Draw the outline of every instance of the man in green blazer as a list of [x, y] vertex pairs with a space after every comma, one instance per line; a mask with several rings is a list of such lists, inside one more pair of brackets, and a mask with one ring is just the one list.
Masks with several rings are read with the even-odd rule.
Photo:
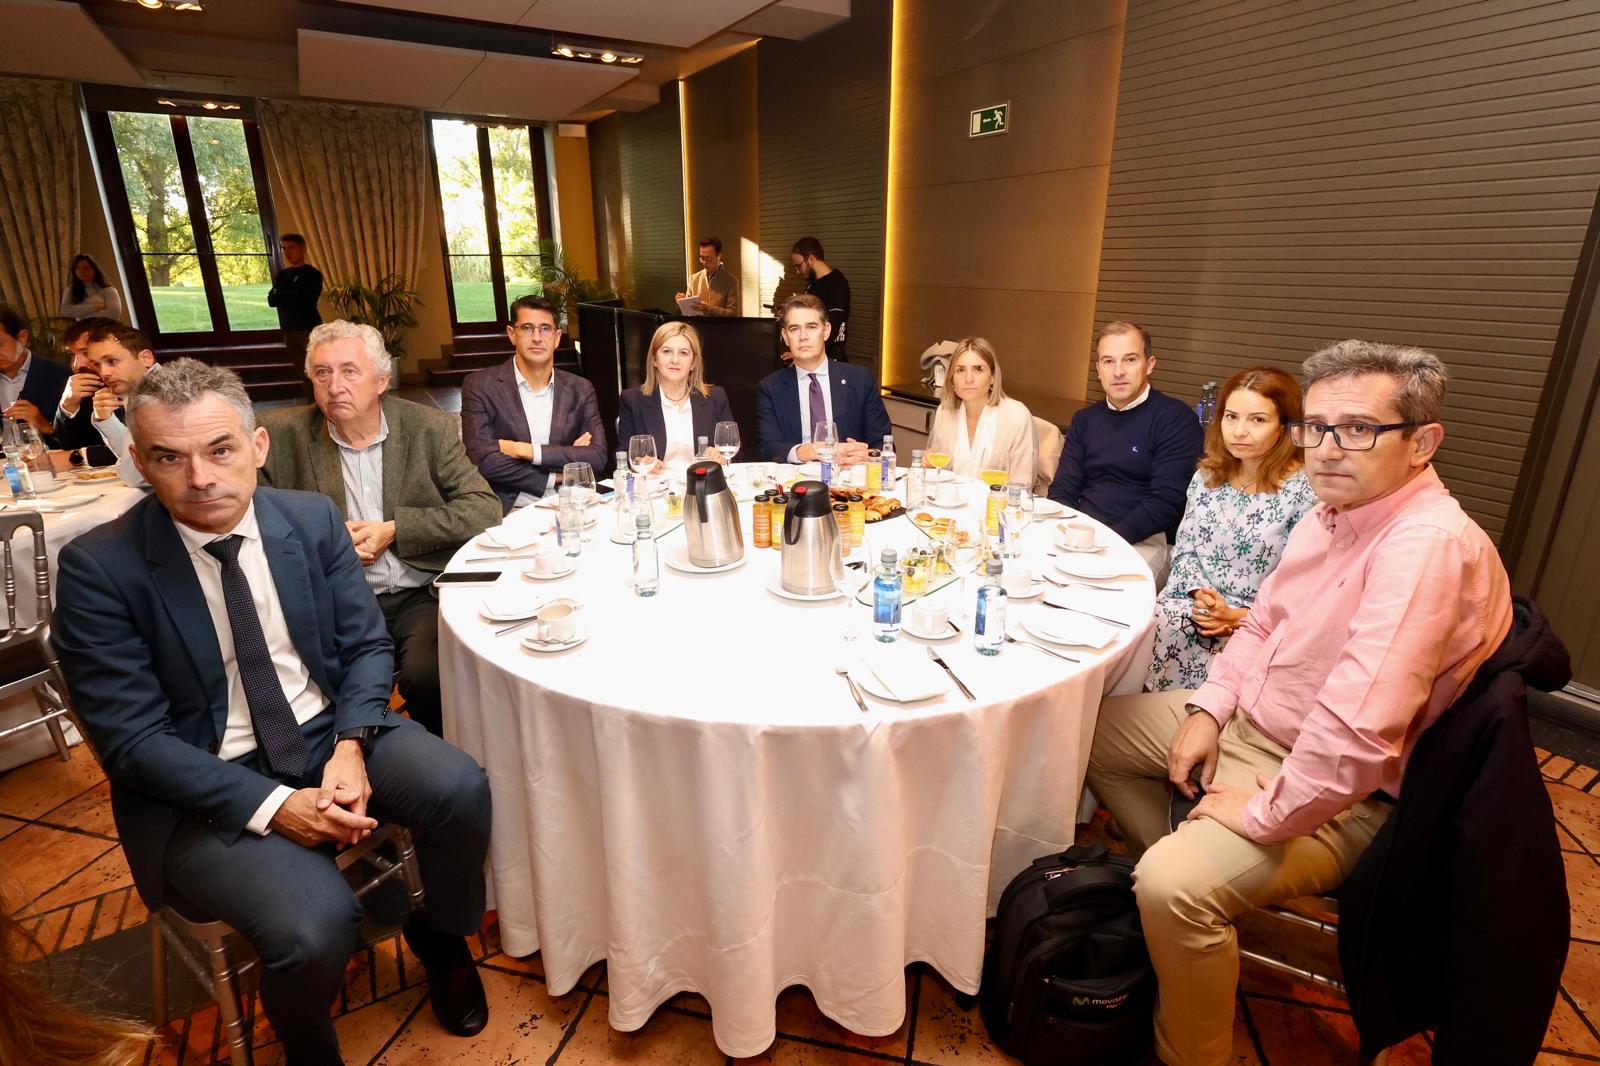
[[376, 596], [396, 650], [399, 689], [411, 717], [436, 734], [443, 734], [437, 649], [438, 612], [432, 582], [461, 544], [502, 519], [499, 500], [464, 451], [455, 419], [446, 413], [386, 394], [393, 364], [376, 329], [340, 320], [313, 328], [307, 348], [306, 372], [314, 387], [315, 404], [265, 412], [259, 421], [269, 432], [270, 447], [260, 480], [275, 487], [324, 493], [340, 507], [369, 584]]

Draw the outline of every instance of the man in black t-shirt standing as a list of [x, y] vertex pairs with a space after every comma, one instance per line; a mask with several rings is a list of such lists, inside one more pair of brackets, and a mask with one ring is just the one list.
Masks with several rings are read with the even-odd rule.
[[303, 366], [310, 331], [322, 322], [317, 306], [323, 289], [323, 276], [318, 269], [306, 263], [306, 245], [304, 237], [297, 233], [287, 233], [280, 238], [280, 245], [285, 265], [275, 276], [268, 297], [269, 306], [276, 308], [291, 362]]
[[791, 263], [807, 280], [806, 293], [820, 299], [827, 310], [827, 316], [832, 328], [826, 344], [827, 357], [840, 361], [848, 361], [845, 349], [847, 327], [850, 311], [850, 291], [848, 282], [842, 272], [833, 268], [825, 261], [823, 246], [816, 238], [807, 236], [797, 241], [791, 251]]

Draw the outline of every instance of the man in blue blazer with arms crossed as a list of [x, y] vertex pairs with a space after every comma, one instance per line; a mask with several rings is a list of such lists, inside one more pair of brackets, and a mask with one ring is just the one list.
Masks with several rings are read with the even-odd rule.
[[780, 317], [780, 331], [794, 364], [768, 376], [758, 384], [758, 456], [763, 461], [802, 463], [819, 459], [811, 440], [814, 424], [823, 420], [835, 422], [839, 443], [832, 461], [841, 469], [864, 461], [868, 450], [892, 432], [889, 417], [874, 377], [863, 369], [827, 358], [825, 345], [831, 330], [825, 307], [816, 296], [800, 295], [785, 302]]
[[490, 804], [486, 775], [470, 757], [387, 708], [393, 681], [393, 646], [338, 509], [323, 495], [257, 488], [256, 475], [270, 444], [235, 373], [183, 358], [142, 379], [127, 399], [134, 458], [154, 493], [121, 517], [74, 540], [61, 551], [55, 633], [68, 686], [112, 786], [112, 809], [136, 887], [151, 910], [175, 902], [228, 922], [252, 943], [262, 959], [261, 1002], [292, 1063], [323, 1065], [341, 1062], [329, 1010], [358, 939], [362, 908], [334, 865], [335, 849], [362, 840], [383, 818], [413, 829], [427, 903], [406, 925], [406, 938], [428, 971], [434, 1012], [449, 1031], [468, 1036], [487, 1024], [487, 1004], [464, 938], [482, 922]]

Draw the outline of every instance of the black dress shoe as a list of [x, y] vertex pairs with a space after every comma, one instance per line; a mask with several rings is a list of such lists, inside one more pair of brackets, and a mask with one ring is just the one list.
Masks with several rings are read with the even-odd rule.
[[434, 1013], [445, 1030], [457, 1036], [473, 1036], [486, 1027], [489, 1013], [484, 989], [464, 937], [440, 933], [432, 928], [421, 915], [413, 915], [402, 930], [405, 940], [426, 968], [430, 987], [429, 998]]

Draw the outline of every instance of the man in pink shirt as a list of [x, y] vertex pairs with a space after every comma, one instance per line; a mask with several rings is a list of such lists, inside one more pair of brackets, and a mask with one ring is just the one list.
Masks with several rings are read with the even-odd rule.
[[[1306, 360], [1306, 420], [1289, 426], [1321, 504], [1292, 532], [1277, 570], [1265, 580], [1249, 617], [1212, 664], [1201, 689], [1111, 698], [1102, 704], [1089, 766], [1089, 784], [1115, 815], [1139, 864], [1135, 876], [1141, 917], [1158, 980], [1157, 1051], [1170, 1066], [1207, 1066], [1230, 1062], [1239, 963], [1234, 918], [1261, 905], [1337, 888], [1385, 820], [1417, 738], [1453, 702], [1510, 630], [1510, 583], [1493, 544], [1446, 490], [1430, 462], [1445, 436], [1440, 420], [1447, 374], [1436, 356], [1420, 349], [1344, 340]], [[1173, 790], [1198, 803], [1175, 832], [1168, 832]]]

